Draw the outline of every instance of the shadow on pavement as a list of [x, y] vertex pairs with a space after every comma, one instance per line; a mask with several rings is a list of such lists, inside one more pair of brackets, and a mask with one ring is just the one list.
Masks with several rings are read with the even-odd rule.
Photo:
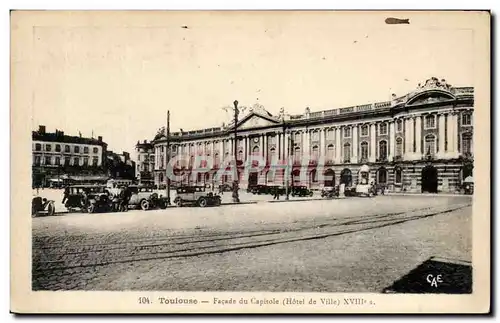
[[431, 294], [468, 294], [472, 293], [472, 267], [470, 262], [461, 261], [432, 257], [421, 264], [388, 287], [383, 290], [383, 293], [407, 293], [422, 294], [426, 293]]

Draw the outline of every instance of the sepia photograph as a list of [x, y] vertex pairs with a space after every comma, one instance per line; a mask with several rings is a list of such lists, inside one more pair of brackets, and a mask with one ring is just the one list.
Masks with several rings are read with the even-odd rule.
[[142, 11], [21, 11], [11, 11], [11, 177], [12, 203], [20, 207], [11, 210], [11, 297], [20, 312], [106, 311], [242, 312], [489, 312], [490, 274], [490, 14], [486, 11]]

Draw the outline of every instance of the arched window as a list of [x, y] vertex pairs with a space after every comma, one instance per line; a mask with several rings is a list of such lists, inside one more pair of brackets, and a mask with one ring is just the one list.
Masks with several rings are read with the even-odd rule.
[[310, 173], [310, 178], [312, 183], [316, 183], [318, 180], [317, 176], [317, 172], [316, 169], [313, 169]]
[[436, 151], [436, 143], [435, 145], [436, 138], [435, 136], [431, 134], [432, 135], [427, 135], [425, 138], [425, 145], [424, 147], [426, 156], [427, 155], [434, 155]]
[[334, 145], [330, 144], [329, 146], [328, 144], [327, 151], [327, 158], [330, 162], [331, 161], [334, 159], [335, 149]]
[[461, 143], [462, 153], [465, 154], [472, 154], [472, 133], [468, 132], [462, 134], [462, 145]]
[[258, 154], [259, 152], [259, 146], [254, 146], [253, 150], [252, 148], [252, 153], [254, 154]]
[[387, 159], [387, 141], [383, 140], [379, 142], [379, 157], [382, 161], [383, 160]]
[[268, 171], [266, 175], [267, 184], [268, 183], [272, 183], [273, 181], [273, 173], [275, 172], [269, 171]]
[[242, 160], [243, 158], [243, 150], [239, 150], [238, 153], [238, 160]]
[[436, 128], [436, 124], [435, 117], [434, 115], [427, 115], [425, 118], [425, 129], [432, 129]]
[[399, 137], [396, 139], [395, 154], [397, 157], [401, 157], [403, 154], [403, 139], [400, 137]]
[[361, 160], [365, 160], [368, 159], [368, 144], [367, 142], [363, 142], [360, 144], [361, 150]]
[[396, 167], [394, 170], [395, 180], [395, 184], [401, 184], [402, 182], [402, 169], [400, 167]]
[[343, 158], [344, 162], [350, 162], [351, 150], [351, 145], [349, 143], [345, 143], [343, 147]]

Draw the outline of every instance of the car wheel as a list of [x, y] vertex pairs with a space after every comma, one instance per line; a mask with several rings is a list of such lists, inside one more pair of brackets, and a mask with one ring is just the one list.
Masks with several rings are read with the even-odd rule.
[[141, 209], [144, 211], [148, 210], [150, 206], [149, 201], [148, 201], [144, 199], [144, 200], [141, 201], [140, 204]]
[[207, 199], [203, 197], [201, 197], [198, 201], [198, 206], [202, 207], [206, 207], [207, 205]]
[[162, 209], [166, 209], [167, 207], [167, 203], [165, 202], [160, 202], [159, 207]]
[[55, 206], [51, 203], [49, 203], [48, 208], [48, 216], [53, 216], [55, 213]]
[[95, 204], [90, 204], [87, 208], [87, 212], [90, 213], [94, 213], [95, 211]]
[[220, 206], [221, 204], [221, 199], [220, 198], [216, 198], [215, 201], [214, 205], [216, 206]]

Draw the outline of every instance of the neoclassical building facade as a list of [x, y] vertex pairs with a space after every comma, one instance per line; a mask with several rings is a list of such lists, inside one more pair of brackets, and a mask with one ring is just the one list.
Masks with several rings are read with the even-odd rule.
[[[257, 184], [284, 185], [283, 171], [272, 172], [271, 160], [292, 160], [289, 169], [293, 185], [306, 185], [313, 189], [340, 184], [356, 185], [360, 168], [369, 169], [371, 180], [394, 191], [431, 192], [455, 192], [460, 190], [463, 179], [473, 173], [473, 125], [474, 91], [473, 87], [453, 87], [444, 80], [431, 78], [411, 92], [388, 101], [314, 112], [307, 107], [302, 115], [287, 115], [282, 108], [276, 117], [257, 104], [240, 118], [237, 124], [191, 131], [170, 133], [171, 153], [167, 155], [167, 139], [162, 128], [153, 141], [155, 159], [154, 180], [157, 185], [165, 185], [167, 158], [181, 154], [189, 157], [188, 163], [175, 163], [174, 172], [188, 174], [196, 170], [195, 160], [197, 155], [204, 154], [213, 158], [214, 162], [210, 169], [185, 180], [185, 184], [217, 184], [233, 181], [228, 176], [216, 177], [217, 171], [224, 167], [223, 160], [233, 156], [236, 144], [238, 175], [243, 187]], [[260, 154], [266, 165], [258, 172], [246, 173], [243, 168], [251, 154]], [[311, 156], [304, 166], [304, 157]], [[236, 143], [234, 137], [235, 126], [237, 134]]]

